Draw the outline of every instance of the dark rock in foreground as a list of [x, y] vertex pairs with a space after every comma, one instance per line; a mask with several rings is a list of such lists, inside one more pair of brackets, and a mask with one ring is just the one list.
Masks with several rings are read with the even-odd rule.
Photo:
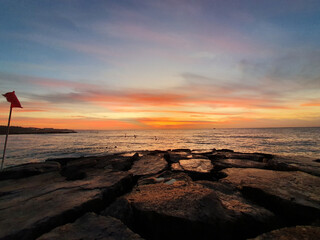
[[143, 156], [138, 160], [134, 163], [130, 171], [133, 175], [138, 176], [156, 174], [166, 169], [167, 167], [167, 163], [163, 156], [159, 155], [146, 155], [144, 156]]
[[182, 169], [186, 171], [202, 173], [210, 173], [213, 168], [213, 166], [210, 160], [206, 159], [191, 159], [189, 160], [180, 160], [179, 163]]
[[269, 154], [255, 153], [245, 153], [233, 152], [232, 150], [222, 149], [223, 150], [218, 150], [207, 156], [213, 160], [218, 159], [222, 159], [226, 158], [233, 159], [242, 159], [259, 162], [265, 162], [273, 158], [273, 156]]
[[142, 235], [144, 238], [150, 239], [243, 239], [270, 228], [274, 219], [274, 214], [263, 208], [246, 201], [239, 192], [221, 184], [211, 186], [211, 182], [201, 182], [201, 184], [190, 182], [180, 181], [176, 181], [168, 184], [162, 183], [143, 185], [138, 186], [129, 194], [124, 197], [119, 199], [103, 212], [103, 214], [113, 216], [120, 219]]
[[320, 177], [320, 164], [312, 159], [311, 159], [307, 157], [291, 157], [275, 156], [274, 160], [279, 163], [285, 164], [291, 168], [293, 168], [296, 170], [301, 171]]
[[57, 162], [43, 162], [39, 163], [29, 163], [21, 165], [6, 168], [0, 172], [0, 180], [11, 179], [15, 179], [24, 178], [44, 173], [49, 172], [55, 171], [59, 171], [61, 168], [59, 163]]
[[140, 236], [134, 233], [125, 226], [120, 220], [110, 217], [99, 216], [93, 213], [88, 213], [77, 220], [73, 223], [64, 225], [60, 227], [56, 228], [50, 232], [41, 236], [38, 240], [73, 240], [77, 239], [96, 240], [117, 240], [121, 239], [126, 240], [143, 240]]
[[[216, 150], [198, 150], [178, 149], [165, 151], [143, 151], [136, 153], [125, 153], [93, 157], [52, 159], [42, 163], [32, 163], [5, 169], [0, 175], [0, 239], [71, 239], [141, 239], [135, 232], [146, 239], [247, 239], [266, 233], [260, 236], [275, 236], [280, 239], [290, 239], [291, 234], [308, 238], [318, 234], [316, 227], [284, 228], [299, 225], [316, 225], [320, 223], [320, 165], [312, 159], [296, 159], [260, 153], [239, 153], [228, 149]], [[305, 228], [311, 235], [305, 235]], [[113, 217], [120, 219], [123, 223]]]
[[318, 240], [320, 237], [320, 227], [312, 226], [295, 226], [297, 227], [284, 228], [266, 233], [263, 234], [251, 240], [273, 240], [277, 239], [282, 240]]
[[213, 162], [215, 170], [219, 170], [227, 168], [258, 168], [262, 169], [266, 167], [267, 166], [266, 163], [258, 162], [249, 160], [239, 159], [218, 159], [214, 161]]
[[67, 181], [57, 172], [43, 174], [26, 179], [10, 180], [1, 181], [0, 192], [2, 196], [0, 200], [0, 239], [32, 239], [61, 224], [72, 221], [86, 212], [100, 210], [104, 207], [117, 196], [127, 191], [130, 186], [132, 180], [130, 174], [123, 172], [113, 172], [95, 169], [95, 171], [87, 172], [88, 177], [84, 180], [72, 181]]
[[239, 189], [248, 197], [268, 207], [288, 218], [295, 221], [303, 220], [304, 221], [309, 220], [309, 221], [317, 219], [320, 215], [320, 178], [309, 174], [297, 171], [295, 172], [290, 172], [254, 169], [243, 169], [232, 168], [223, 170], [228, 176], [221, 181], [237, 187]]
[[201, 157], [203, 158], [195, 158], [178, 160], [180, 161], [177, 163], [172, 163], [171, 166], [172, 171], [183, 171], [189, 174], [192, 179], [196, 180], [205, 179], [212, 180], [216, 178], [211, 174], [212, 169], [213, 171], [213, 166], [210, 159]]
[[178, 160], [184, 159], [188, 159], [192, 158], [192, 153], [191, 155], [190, 151], [178, 151], [172, 150], [174, 151], [168, 151], [165, 155], [164, 153], [164, 158], [170, 163], [177, 163], [180, 161]]

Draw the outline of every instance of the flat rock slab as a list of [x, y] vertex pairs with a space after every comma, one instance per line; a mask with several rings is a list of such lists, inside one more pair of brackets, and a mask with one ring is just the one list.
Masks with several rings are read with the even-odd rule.
[[195, 149], [191, 151], [193, 153], [191, 154], [196, 154], [205, 155], [212, 154], [213, 151], [208, 149]]
[[56, 162], [60, 163], [62, 167], [70, 166], [79, 167], [77, 168], [85, 167], [89, 167], [94, 166], [99, 158], [95, 157], [80, 157], [78, 158], [64, 158], [48, 159], [44, 162], [48, 163], [52, 162]]
[[9, 180], [1, 181], [0, 190], [0, 239], [33, 239], [61, 224], [74, 220], [85, 212], [98, 210], [104, 206], [107, 202], [112, 200], [131, 184], [132, 177], [129, 173], [123, 172], [111, 172], [96, 169], [86, 173], [87, 177], [83, 180], [71, 181], [67, 181], [57, 172], [43, 174], [23, 179]]
[[182, 169], [186, 171], [201, 173], [210, 173], [210, 172], [213, 168], [213, 166], [210, 160], [206, 159], [192, 159], [188, 160], [180, 160], [179, 163]]
[[133, 175], [138, 176], [156, 174], [166, 169], [168, 165], [167, 161], [166, 161], [162, 155], [145, 155], [135, 162], [134, 163], [130, 171]]
[[[192, 182], [176, 181], [169, 185], [164, 183], [141, 185], [135, 189], [129, 194], [119, 199], [103, 212], [103, 214], [110, 215], [120, 219], [125, 223], [131, 226], [145, 238], [156, 239], [230, 239], [242, 237], [251, 237], [257, 235], [256, 231], [269, 225], [274, 217], [273, 213], [261, 207], [250, 203], [241, 197], [240, 193], [232, 195], [235, 192], [229, 189], [230, 193], [221, 193], [220, 197], [215, 191], [220, 191], [219, 187], [209, 186]], [[248, 233], [248, 228], [253, 229], [252, 232], [256, 234]]]
[[177, 163], [180, 161], [178, 160], [185, 159], [191, 159], [193, 157], [191, 153], [189, 152], [191, 151], [168, 151], [164, 156], [167, 161], [173, 163]]
[[143, 155], [140, 151], [140, 153], [134, 152], [125, 152], [127, 153], [123, 153], [118, 156], [127, 157], [136, 158], [136, 160], [140, 157], [144, 155], [144, 153]]
[[[189, 184], [183, 181], [179, 181], [171, 185], [160, 184], [144, 185], [140, 186], [132, 191], [126, 198], [141, 210], [151, 210], [160, 213], [188, 219], [191, 220], [204, 220], [199, 215], [206, 215], [214, 210], [209, 211], [206, 213], [201, 211], [199, 214], [195, 214], [194, 209], [195, 208], [200, 205], [201, 199], [212, 194], [212, 198], [213, 202], [218, 203], [216, 197], [211, 190], [198, 184]], [[219, 214], [219, 210], [215, 212]], [[222, 215], [223, 215], [221, 211], [220, 213]]]
[[231, 153], [231, 152], [226, 154], [227, 158], [238, 159], [245, 159], [253, 161], [262, 162], [268, 159], [272, 158], [272, 155], [267, 154], [253, 153], [241, 153], [235, 152]]
[[137, 184], [138, 186], [141, 185], [153, 184], [160, 183], [170, 184], [176, 181], [184, 181], [188, 182], [193, 180], [189, 177], [189, 175], [183, 172], [175, 172], [167, 171], [157, 175], [153, 175], [152, 177], [143, 177], [138, 180]]
[[179, 163], [172, 163], [171, 166], [171, 170], [174, 171], [184, 171], [184, 170]]
[[201, 180], [196, 182], [211, 189], [216, 193], [224, 208], [230, 210], [229, 214], [239, 218], [240, 216], [244, 218], [251, 217], [255, 219], [255, 221], [266, 222], [266, 218], [267, 219], [275, 215], [269, 211], [263, 208], [256, 205], [244, 198], [240, 192], [236, 189], [230, 185], [218, 182], [205, 181]]
[[81, 159], [82, 158], [75, 160], [67, 162], [65, 166], [64, 166], [65, 168], [74, 169], [78, 169], [89, 168], [95, 166], [97, 163], [97, 159], [93, 158], [85, 158]]
[[301, 171], [320, 177], [320, 165], [317, 161], [316, 163], [313, 158], [305, 157], [293, 157], [275, 156], [274, 160], [280, 163], [285, 164], [293, 168], [295, 168]]
[[284, 228], [265, 233], [251, 240], [273, 240], [277, 239], [282, 240], [318, 240], [320, 236], [320, 227], [314, 226], [298, 226], [294, 227]]
[[267, 204], [276, 210], [280, 210], [287, 211], [288, 216], [292, 216], [312, 218], [316, 218], [320, 216], [320, 178], [306, 173], [297, 171], [289, 172], [268, 170], [256, 169], [230, 168], [222, 171], [229, 176], [220, 181], [231, 184], [237, 187], [249, 196], [262, 203]]
[[234, 152], [231, 150], [226, 150], [218, 150], [207, 156], [212, 160], [219, 159], [223, 159], [227, 158], [232, 159], [244, 159], [259, 162], [263, 162], [268, 161], [268, 160], [273, 158], [273, 155], [260, 153], [244, 153]]
[[61, 167], [59, 163], [57, 162], [43, 162], [39, 163], [29, 163], [11, 167], [6, 168], [2, 171], [0, 171], [0, 180], [11, 179], [15, 179], [28, 177], [48, 172], [57, 171], [59, 171]]
[[238, 168], [257, 168], [262, 169], [266, 167], [266, 163], [258, 162], [249, 160], [241, 159], [219, 159], [215, 161], [213, 161], [213, 164], [216, 170], [218, 170], [226, 168], [233, 168], [231, 167]]
[[78, 219], [73, 223], [64, 225], [54, 229], [50, 232], [43, 235], [36, 240], [77, 240], [81, 239], [90, 240], [143, 240], [139, 235], [134, 233], [129, 229], [119, 220], [109, 216], [107, 217], [97, 215], [93, 213], [87, 213], [82, 217]]

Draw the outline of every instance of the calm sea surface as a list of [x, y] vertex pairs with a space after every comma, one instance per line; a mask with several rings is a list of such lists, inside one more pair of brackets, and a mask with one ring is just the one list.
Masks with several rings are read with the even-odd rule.
[[[164, 150], [178, 148], [200, 149], [225, 148], [231, 149], [242, 152], [256, 152], [273, 153], [292, 156], [308, 156], [314, 158], [320, 158], [320, 128], [270, 128], [266, 129], [217, 129], [195, 130], [157, 130], [103, 131], [80, 131], [74, 134], [16, 135], [9, 135], [5, 164], [5, 166], [9, 166], [29, 162], [43, 161], [49, 158], [72, 157], [96, 155], [105, 155], [109, 153], [122, 152], [141, 150]], [[0, 136], [1, 157], [5, 136]]]

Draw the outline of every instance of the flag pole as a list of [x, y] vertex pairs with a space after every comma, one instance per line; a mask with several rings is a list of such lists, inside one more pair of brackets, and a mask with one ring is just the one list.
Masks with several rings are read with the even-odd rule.
[[12, 109], [12, 103], [10, 106], [10, 110], [8, 122], [7, 131], [5, 141], [3, 153], [3, 156], [1, 165], [1, 169], [2, 171], [3, 167], [5, 156], [6, 149], [8, 136], [9, 134], [10, 123], [11, 119]]

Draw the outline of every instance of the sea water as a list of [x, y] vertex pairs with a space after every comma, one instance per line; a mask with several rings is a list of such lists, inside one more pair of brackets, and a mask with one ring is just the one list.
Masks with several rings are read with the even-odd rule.
[[[292, 156], [305, 156], [317, 159], [320, 158], [320, 127], [316, 128], [286, 128], [234, 129], [213, 129], [191, 130], [130, 130], [108, 131], [81, 131], [71, 134], [47, 134], [9, 135], [6, 155], [5, 166], [10, 166], [30, 162], [36, 162], [43, 161], [50, 158], [73, 157], [100, 155], [104, 155], [119, 152], [132, 152], [140, 150], [163, 150], [180, 148], [197, 149], [230, 149], [241, 152], [258, 152], [269, 153]], [[0, 146], [3, 148], [5, 136], [1, 136]]]

